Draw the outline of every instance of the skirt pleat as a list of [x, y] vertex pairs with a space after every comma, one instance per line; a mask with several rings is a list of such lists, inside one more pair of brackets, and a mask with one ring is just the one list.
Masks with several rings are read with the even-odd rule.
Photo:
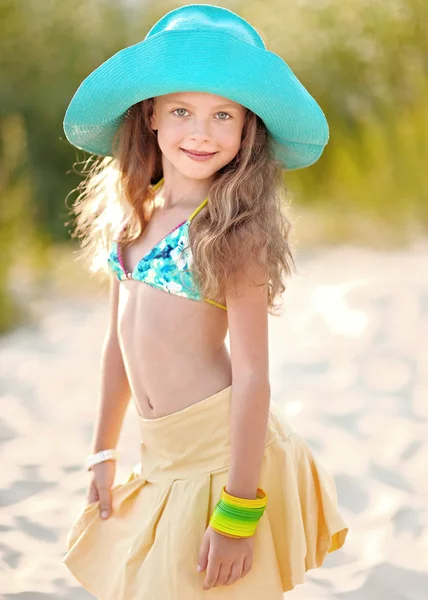
[[[207, 572], [197, 573], [196, 568], [200, 547], [211, 515], [227, 482], [230, 458], [230, 416], [231, 386], [183, 410], [155, 419], [141, 419], [141, 462], [136, 465], [126, 480], [112, 488], [112, 515], [104, 521], [99, 515], [99, 501], [83, 507], [67, 534], [67, 552], [62, 561], [84, 588], [100, 600], [202, 600], [208, 594], [202, 587]], [[271, 403], [268, 429], [259, 484], [268, 494], [268, 503], [254, 536], [253, 566], [248, 574], [230, 586], [220, 586], [209, 589], [210, 598], [232, 598], [236, 600], [259, 600], [261, 594], [268, 600], [282, 600], [283, 594], [304, 581], [306, 571], [321, 566], [327, 554], [343, 546], [348, 530], [338, 509], [336, 489], [333, 478], [315, 458], [306, 442], [284, 420], [278, 406]]]

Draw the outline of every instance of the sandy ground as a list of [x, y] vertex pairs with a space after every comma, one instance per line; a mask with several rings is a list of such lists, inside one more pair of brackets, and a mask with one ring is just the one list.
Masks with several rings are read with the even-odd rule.
[[[297, 256], [299, 272], [292, 280], [285, 295], [284, 317], [270, 317], [271, 371], [273, 401], [280, 403], [293, 427], [304, 436], [323, 464], [335, 477], [341, 510], [351, 530], [344, 548], [327, 557], [323, 567], [307, 574], [307, 581], [285, 596], [290, 600], [340, 599], [347, 600], [425, 600], [428, 596], [428, 271], [428, 241], [407, 250], [389, 253], [351, 247], [321, 248]], [[82, 466], [91, 439], [98, 385], [100, 351], [106, 324], [107, 297], [100, 293], [96, 298], [75, 298], [50, 295], [33, 303], [37, 325], [23, 327], [0, 341], [1, 443], [0, 598], [27, 600], [52, 599], [80, 600], [93, 598], [77, 584], [62, 563], [67, 529], [84, 501], [87, 475]], [[138, 433], [135, 407], [130, 403], [119, 445], [122, 454], [116, 481], [123, 480], [138, 459]]]

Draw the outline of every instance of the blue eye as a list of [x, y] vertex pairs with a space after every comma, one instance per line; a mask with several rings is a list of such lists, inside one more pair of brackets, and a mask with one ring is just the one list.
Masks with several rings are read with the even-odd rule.
[[[174, 110], [173, 109], [172, 113], [179, 117], [183, 117], [186, 115], [184, 114], [177, 114], [179, 110], [180, 111], [184, 111], [184, 113], [188, 113], [187, 109], [181, 108], [179, 108]], [[216, 114], [218, 115], [225, 115], [225, 118], [218, 118], [218, 120], [228, 120], [233, 117], [227, 113], [222, 111], [221, 111]]]
[[[178, 112], [176, 111], [182, 111], [187, 112], [187, 110], [183, 108], [177, 108], [179, 109], [175, 109], [175, 110], [171, 112], [176, 113]], [[185, 116], [183, 115], [176, 115], [179, 116]]]
[[220, 112], [216, 114], [221, 115], [225, 115], [228, 117], [225, 119], [218, 119], [221, 120], [227, 120], [232, 117], [227, 113], [225, 112]]

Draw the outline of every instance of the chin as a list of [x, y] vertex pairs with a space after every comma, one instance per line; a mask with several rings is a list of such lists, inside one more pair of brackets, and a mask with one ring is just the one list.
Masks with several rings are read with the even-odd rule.
[[218, 170], [218, 168], [214, 168], [210, 167], [210, 168], [200, 166], [196, 165], [197, 166], [193, 168], [189, 168], [186, 164], [186, 167], [182, 167], [176, 166], [176, 169], [183, 175], [191, 179], [199, 180], [203, 180], [213, 176]]

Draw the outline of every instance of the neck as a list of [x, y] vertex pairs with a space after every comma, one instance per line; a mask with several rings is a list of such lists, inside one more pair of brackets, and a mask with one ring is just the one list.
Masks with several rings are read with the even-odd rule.
[[208, 178], [198, 179], [188, 177], [179, 172], [172, 164], [164, 165], [164, 170], [163, 183], [159, 190], [159, 194], [163, 200], [163, 206], [166, 208], [171, 208], [177, 204], [184, 201], [196, 207], [206, 198], [214, 180], [214, 175]]

